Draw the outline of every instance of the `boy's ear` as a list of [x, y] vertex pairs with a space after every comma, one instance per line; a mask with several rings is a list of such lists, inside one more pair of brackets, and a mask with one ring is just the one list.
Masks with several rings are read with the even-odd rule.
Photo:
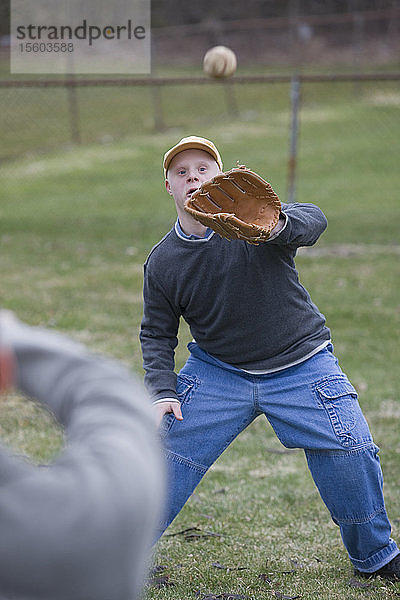
[[172, 194], [172, 193], [170, 185], [168, 180], [166, 178], [165, 182], [165, 186], [167, 191], [171, 196]]

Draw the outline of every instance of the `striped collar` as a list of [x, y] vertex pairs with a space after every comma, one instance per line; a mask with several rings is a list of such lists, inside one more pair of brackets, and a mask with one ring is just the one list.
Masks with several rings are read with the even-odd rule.
[[214, 233], [214, 232], [211, 228], [207, 228], [207, 229], [204, 236], [202, 237], [194, 235], [195, 234], [188, 235], [183, 231], [180, 225], [179, 220], [178, 218], [175, 224], [175, 231], [178, 236], [182, 239], [190, 241], [198, 241], [203, 242], [207, 241], [211, 238]]

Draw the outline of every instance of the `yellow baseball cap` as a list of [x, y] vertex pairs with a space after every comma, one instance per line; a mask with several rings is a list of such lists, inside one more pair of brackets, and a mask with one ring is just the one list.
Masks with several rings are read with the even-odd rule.
[[166, 176], [169, 166], [173, 158], [179, 153], [185, 150], [192, 149], [199, 149], [208, 152], [216, 161], [221, 171], [223, 170], [223, 165], [221, 157], [214, 143], [209, 140], [208, 139], [196, 136], [189, 136], [184, 138], [183, 138], [174, 146], [165, 153], [163, 160], [164, 175]]

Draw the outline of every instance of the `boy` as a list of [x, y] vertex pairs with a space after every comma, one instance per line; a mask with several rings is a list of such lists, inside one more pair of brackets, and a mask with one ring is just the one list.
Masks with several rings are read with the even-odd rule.
[[[379, 575], [391, 580], [400, 580], [400, 555], [396, 544], [390, 537], [391, 528], [384, 505], [381, 470], [376, 447], [357, 401], [357, 393], [338, 365], [324, 318], [298, 279], [294, 258], [298, 247], [313, 245], [327, 226], [326, 218], [318, 207], [311, 204], [283, 204], [279, 221], [268, 241], [257, 246], [239, 240], [227, 241], [193, 219], [184, 209], [185, 200], [204, 182], [224, 170], [220, 154], [212, 141], [192, 136], [183, 139], [165, 154], [163, 163], [167, 191], [174, 198], [178, 216], [175, 226], [152, 250], [145, 264], [144, 293], [144, 313], [140, 335], [146, 373], [145, 382], [153, 397], [159, 415], [168, 468], [168, 491], [162, 531], [171, 523], [208, 469], [239, 433], [263, 412], [283, 445], [304, 449], [310, 470], [322, 498], [341, 532], [343, 541], [357, 574], [364, 577]], [[179, 321], [182, 316], [189, 324], [194, 341], [189, 344], [190, 357], [177, 377], [174, 372], [174, 357]]]

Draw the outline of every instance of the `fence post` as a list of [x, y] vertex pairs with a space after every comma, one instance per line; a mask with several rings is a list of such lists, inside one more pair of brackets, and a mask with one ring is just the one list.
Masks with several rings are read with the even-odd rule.
[[289, 154], [288, 163], [288, 202], [291, 203], [295, 201], [296, 191], [296, 171], [297, 155], [298, 133], [300, 102], [300, 80], [298, 74], [293, 74], [291, 80], [290, 94], [291, 102], [291, 113], [290, 136]]
[[151, 85], [150, 88], [152, 100], [154, 117], [154, 127], [155, 131], [162, 131], [165, 129], [165, 125], [163, 115], [162, 103], [161, 100], [160, 87], [156, 85]]
[[79, 145], [81, 144], [81, 136], [79, 124], [79, 111], [77, 99], [77, 94], [75, 82], [70, 83], [67, 83], [67, 96], [68, 102], [69, 116], [71, 131], [71, 138], [73, 143]]

